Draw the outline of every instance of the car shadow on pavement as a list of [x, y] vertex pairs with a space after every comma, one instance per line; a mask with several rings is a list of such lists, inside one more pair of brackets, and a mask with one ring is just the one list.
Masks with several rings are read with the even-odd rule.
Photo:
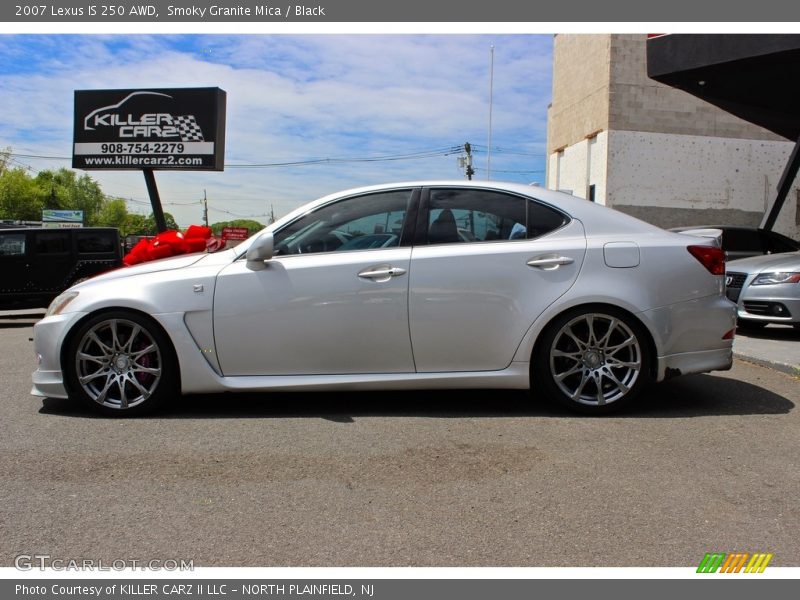
[[789, 326], [781, 325], [769, 325], [765, 327], [757, 328], [741, 326], [737, 330], [737, 335], [755, 339], [774, 340], [800, 341], [800, 329]]
[[[366, 417], [482, 418], [516, 417], [563, 418], [587, 418], [520, 391], [508, 390], [428, 390], [408, 392], [286, 392], [190, 395], [177, 398], [162, 410], [143, 418], [162, 419], [234, 418], [319, 418], [339, 423], [353, 423], [355, 418]], [[753, 384], [715, 375], [690, 375], [647, 387], [637, 401], [619, 414], [607, 418], [677, 418], [731, 415], [764, 415], [789, 413], [796, 405], [789, 399]], [[95, 413], [72, 401], [44, 398], [40, 413], [79, 417], [98, 417]]]

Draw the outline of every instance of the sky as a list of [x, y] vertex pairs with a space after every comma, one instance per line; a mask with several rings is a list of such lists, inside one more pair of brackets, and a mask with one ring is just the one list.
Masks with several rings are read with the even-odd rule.
[[[420, 35], [319, 34], [49, 35], [0, 35], [0, 148], [12, 148], [14, 165], [39, 170], [71, 166], [73, 92], [77, 89], [220, 87], [228, 93], [224, 172], [155, 172], [164, 208], [182, 227], [202, 222], [202, 196], [207, 193], [210, 223], [248, 217], [264, 222], [272, 209], [278, 218], [308, 200], [352, 187], [397, 181], [465, 178], [454, 151], [468, 141], [474, 148], [475, 179], [487, 179], [491, 49], [493, 45], [491, 179], [544, 184], [547, 107], [551, 96], [552, 35], [476, 35], [454, 34]], [[150, 214], [150, 203], [140, 171], [89, 171], [108, 195], [127, 199], [129, 211]], [[338, 160], [315, 165], [250, 168], [239, 166], [320, 159]], [[373, 160], [418, 152], [435, 156], [405, 160]]]

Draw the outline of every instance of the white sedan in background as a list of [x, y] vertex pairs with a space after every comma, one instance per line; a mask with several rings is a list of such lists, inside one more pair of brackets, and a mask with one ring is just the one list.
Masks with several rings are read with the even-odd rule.
[[713, 240], [672, 233], [579, 198], [534, 187], [494, 182], [436, 181], [373, 186], [327, 196], [294, 211], [235, 248], [218, 253], [186, 255], [121, 269], [79, 284], [57, 298], [34, 330], [39, 367], [33, 375], [33, 395], [78, 399], [108, 415], [136, 415], [169, 401], [175, 394], [231, 391], [486, 388], [529, 389], [578, 411], [597, 414], [611, 412], [631, 402], [647, 382], [682, 374], [727, 369], [731, 366], [736, 307], [724, 296], [724, 255]]

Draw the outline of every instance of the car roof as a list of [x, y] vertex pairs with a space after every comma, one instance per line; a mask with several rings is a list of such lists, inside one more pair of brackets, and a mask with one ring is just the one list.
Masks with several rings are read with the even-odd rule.
[[282, 226], [286, 223], [309, 211], [336, 199], [386, 190], [407, 188], [436, 187], [483, 189], [518, 194], [540, 201], [564, 212], [573, 218], [578, 219], [595, 232], [604, 232], [610, 227], [612, 231], [620, 233], [627, 230], [634, 231], [664, 231], [658, 227], [626, 214], [573, 195], [540, 187], [516, 183], [490, 180], [482, 181], [457, 179], [459, 180], [421, 180], [390, 183], [360, 187], [334, 193], [302, 206], [279, 219], [269, 227], [273, 229]]

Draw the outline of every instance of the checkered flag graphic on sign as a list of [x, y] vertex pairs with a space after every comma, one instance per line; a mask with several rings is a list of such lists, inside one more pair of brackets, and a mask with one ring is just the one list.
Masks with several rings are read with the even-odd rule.
[[174, 121], [182, 141], [186, 142], [195, 141], [204, 141], [203, 133], [200, 127], [196, 122], [194, 115], [187, 115], [185, 116], [178, 116], [174, 118]]

